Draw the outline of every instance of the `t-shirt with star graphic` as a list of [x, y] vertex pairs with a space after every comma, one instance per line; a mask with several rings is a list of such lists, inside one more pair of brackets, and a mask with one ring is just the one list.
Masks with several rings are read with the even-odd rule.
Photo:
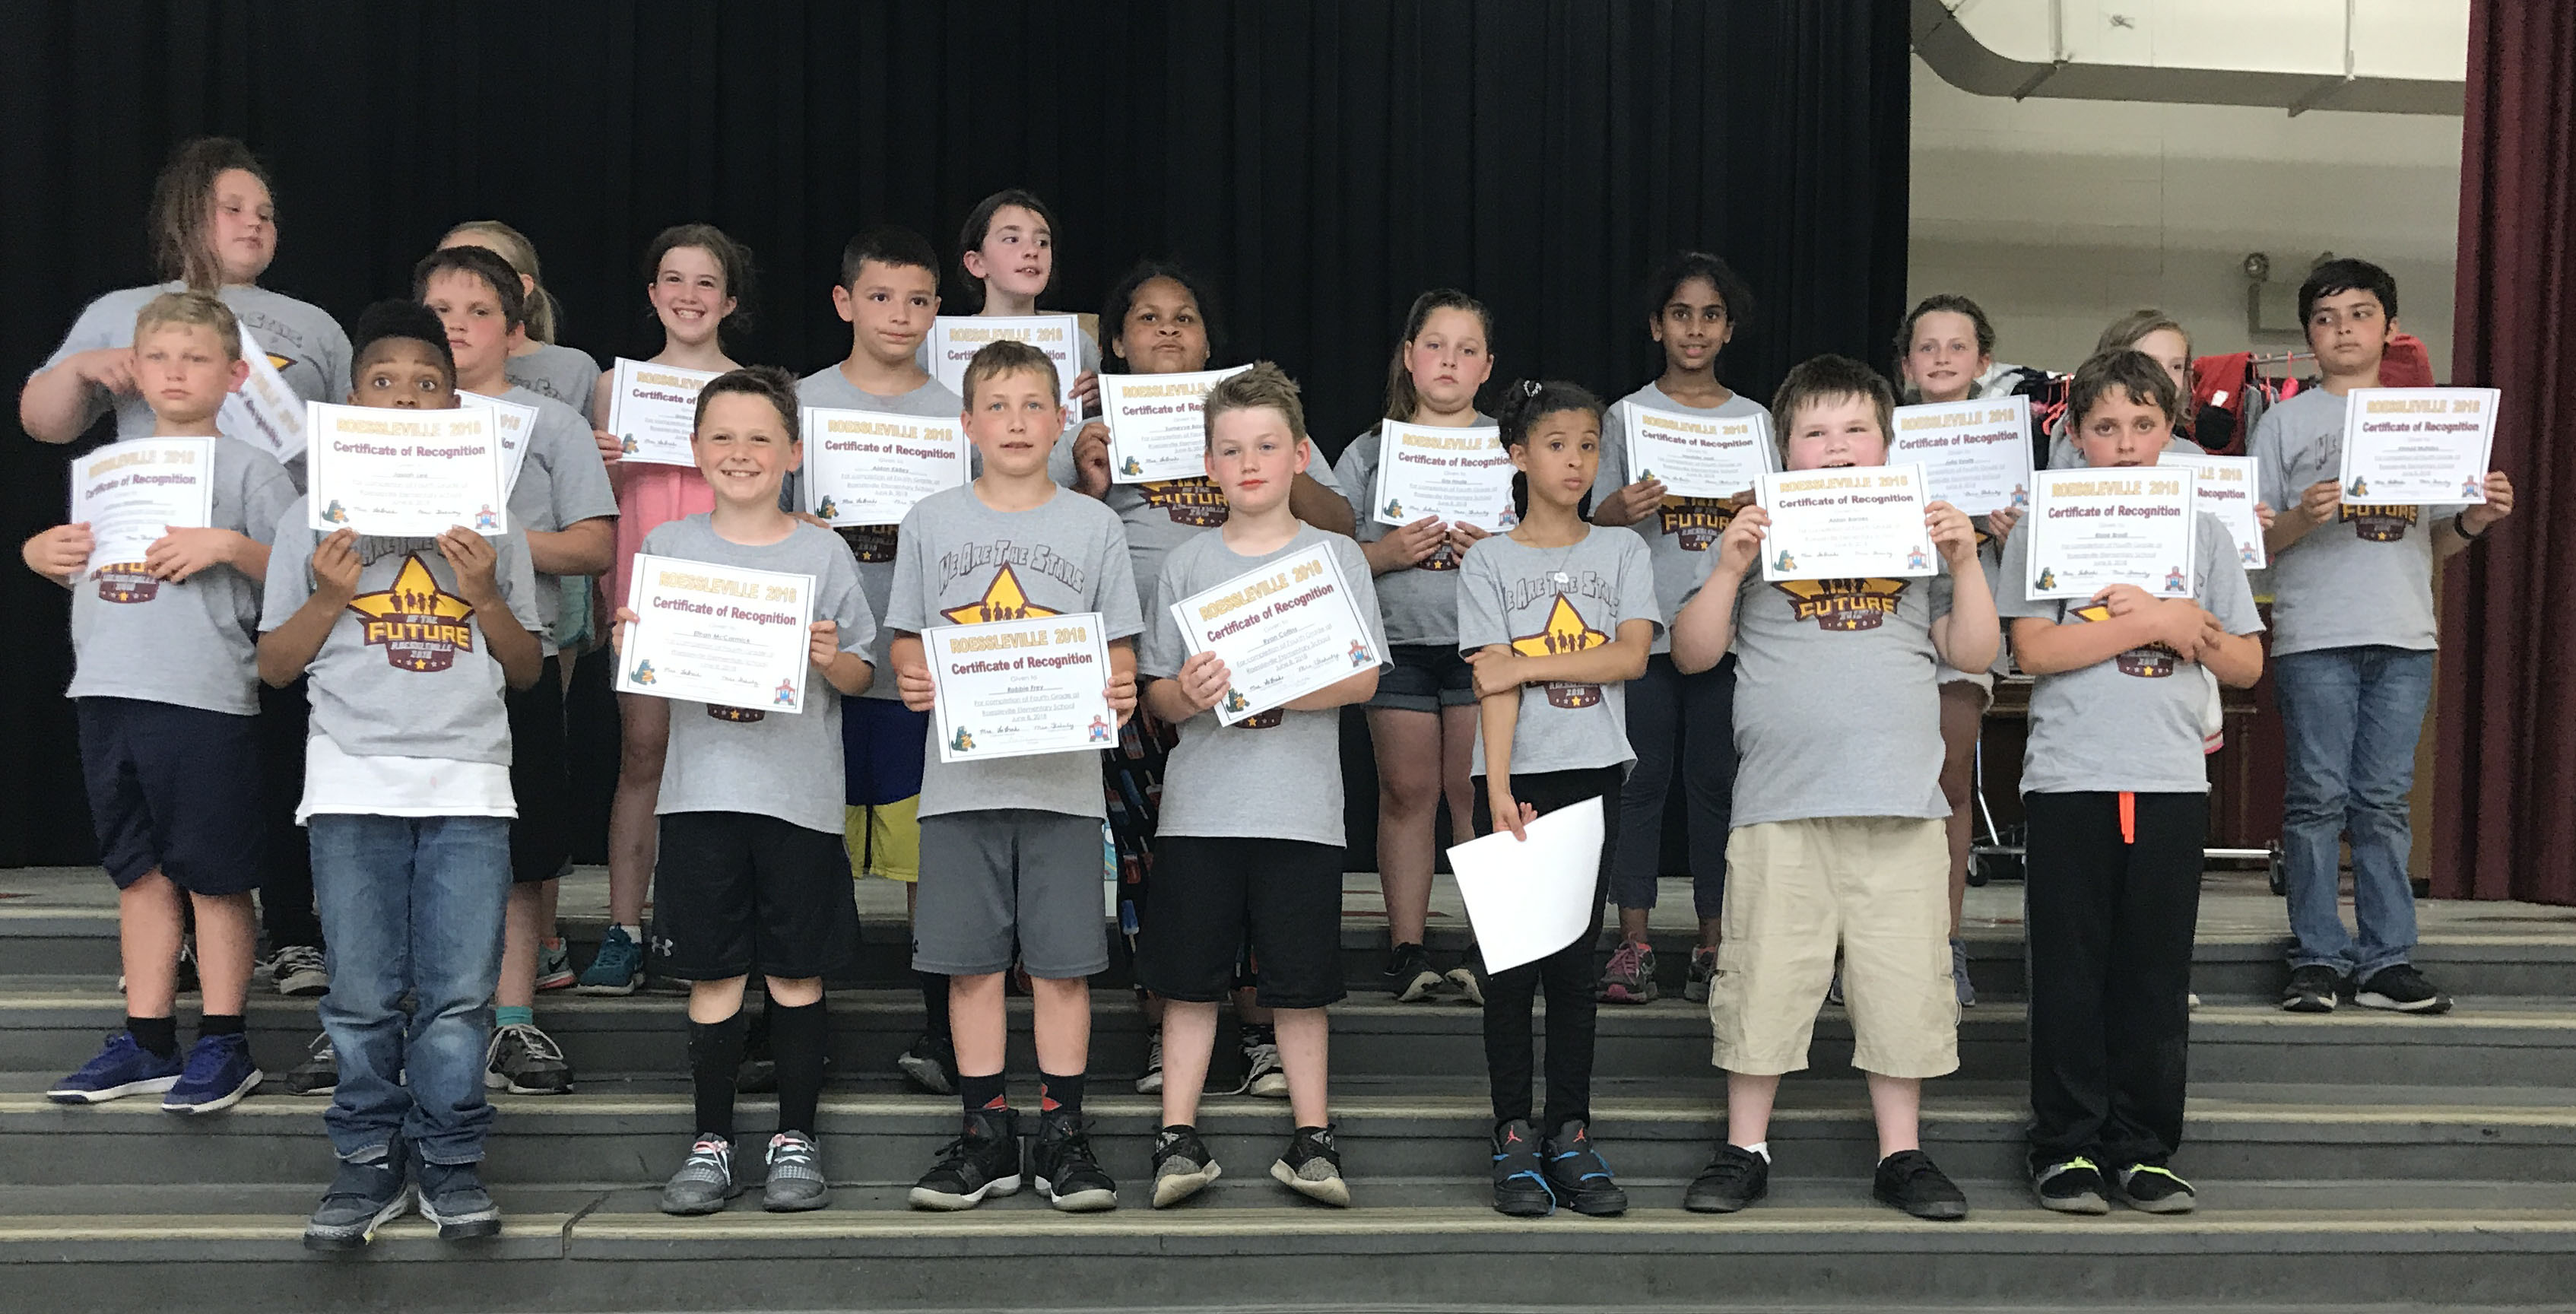
[[[1504, 533], [1490, 536], [1465, 555], [1459, 570], [1457, 632], [1460, 651], [1468, 655], [1498, 644], [1530, 657], [1579, 652], [1613, 642], [1622, 623], [1643, 619], [1663, 630], [1648, 549], [1638, 534], [1589, 525], [1584, 539], [1566, 547], [1533, 548]], [[1509, 763], [1514, 776], [1624, 765], [1635, 759], [1627, 737], [1623, 685], [1548, 681], [1523, 686]], [[1480, 730], [1473, 754], [1472, 775], [1486, 772], [1486, 747]]]
[[[1677, 614], [1680, 601], [1703, 581], [1715, 559], [1717, 541], [1732, 518], [1733, 506], [1723, 498], [1669, 496], [1626, 530], [1646, 542], [1653, 566], [1658, 606], [1667, 617]], [[1765, 414], [1765, 407], [1738, 393], [1711, 409], [1682, 404], [1650, 382], [1613, 405], [1602, 421], [1599, 468], [1589, 504], [1596, 509], [1628, 482], [1626, 409], [1631, 407], [1712, 418], [1733, 418]], [[1667, 653], [1670, 645], [1669, 633], [1659, 633], [1652, 652]]]

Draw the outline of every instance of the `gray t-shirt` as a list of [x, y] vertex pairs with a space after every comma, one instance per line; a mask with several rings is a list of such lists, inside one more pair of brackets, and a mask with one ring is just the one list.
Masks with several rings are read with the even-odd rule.
[[509, 357], [504, 372], [510, 384], [570, 407], [582, 420], [586, 441], [592, 424], [590, 413], [594, 402], [596, 383], [602, 371], [595, 360], [580, 350], [558, 344], [542, 344], [526, 355]]
[[[1388, 642], [1397, 646], [1451, 647], [1457, 645], [1457, 558], [1445, 544], [1420, 563], [1379, 576], [1376, 581]], [[1335, 477], [1355, 516], [1355, 540], [1364, 544], [1382, 539], [1393, 527], [1376, 522], [1371, 505], [1381, 450], [1380, 431], [1375, 426], [1352, 439], [1333, 468]], [[1493, 418], [1477, 413], [1471, 427], [1494, 425]]]
[[[555, 532], [587, 519], [617, 517], [619, 510], [607, 471], [587, 424], [568, 406], [515, 384], [500, 399], [537, 410], [525, 456], [508, 499], [508, 511], [516, 529]], [[561, 576], [538, 573], [537, 578], [541, 650], [550, 657], [558, 651], [551, 634], [563, 610]]]
[[[2102, 792], [2199, 793], [2208, 789], [2202, 732], [2209, 678], [2164, 644], [2150, 644], [2080, 669], [2038, 677], [2031, 694], [2028, 737], [2021, 786], [2022, 793]], [[2218, 518], [2203, 512], [2198, 519], [2192, 596], [2232, 636], [2263, 630], [2233, 539]], [[1997, 607], [2007, 626], [2019, 617], [2078, 624], [2106, 618], [2108, 610], [2083, 602], [2027, 597], [2028, 538], [2012, 536], [2003, 563], [2006, 586]]]
[[1732, 824], [1739, 827], [1769, 822], [1852, 816], [1942, 818], [1949, 814], [1938, 780], [1943, 755], [1930, 624], [1951, 610], [1953, 586], [1946, 572], [1929, 578], [1869, 578], [1765, 583], [1758, 567], [1747, 572], [1737, 599], [1732, 650], [1738, 660], [1734, 717], [1738, 759]]
[[[802, 379], [798, 385], [798, 403], [807, 407], [860, 410], [917, 417], [956, 420], [963, 410], [957, 396], [933, 379], [899, 396], [868, 394], [849, 382], [836, 363]], [[897, 526], [845, 526], [836, 530], [855, 558], [861, 584], [872, 616], [885, 616], [895, 571]], [[866, 656], [880, 674], [863, 697], [900, 700], [888, 653], [892, 632], [881, 627]], [[801, 471], [790, 471], [781, 493], [791, 507], [801, 509]]]
[[[1501, 644], [1530, 657], [1576, 652], [1612, 643], [1624, 621], [1645, 620], [1663, 630], [1649, 551], [1639, 536], [1608, 527], [1587, 526], [1585, 537], [1566, 547], [1537, 549], [1504, 534], [1492, 535], [1467, 553], [1459, 572], [1457, 631], [1462, 654]], [[1625, 730], [1624, 685], [1553, 681], [1523, 685], [1509, 768], [1516, 776], [1623, 765], [1635, 760]], [[1473, 750], [1472, 774], [1486, 774], [1486, 748], [1481, 731]]]
[[[669, 739], [656, 813], [720, 812], [770, 816], [804, 828], [838, 835], [843, 831], [845, 802], [840, 693], [819, 672], [808, 667], [803, 712], [773, 714], [765, 710], [672, 699]], [[729, 567], [813, 576], [815, 583], [813, 619], [836, 622], [840, 651], [864, 655], [873, 649], [878, 628], [848, 550], [833, 533], [799, 521], [785, 539], [764, 546], [727, 541], [712, 529], [709, 515], [702, 513], [662, 524], [645, 536], [642, 552]], [[875, 680], [891, 683], [892, 674], [880, 671]]]
[[[1106, 642], [1127, 638], [1143, 631], [1123, 530], [1114, 514], [1094, 500], [1057, 488], [1047, 502], [1026, 511], [1004, 512], [987, 507], [971, 485], [942, 491], [917, 503], [900, 527], [893, 583], [884, 625], [912, 635], [933, 627], [1014, 618], [1099, 612]], [[1010, 807], [1103, 819], [1105, 810], [1096, 753], [1054, 753], [951, 764], [939, 760], [935, 717], [925, 733], [926, 756], [919, 817]]]
[[[455, 572], [432, 540], [360, 539], [362, 565], [355, 597], [335, 622], [308, 669], [312, 735], [327, 737], [343, 754], [359, 757], [400, 757], [503, 764], [511, 762], [511, 739], [502, 697], [506, 679], [472, 607], [457, 592]], [[299, 496], [280, 516], [266, 580], [260, 625], [263, 633], [282, 627], [312, 595], [311, 557], [322, 536], [307, 528], [307, 501]], [[496, 552], [495, 577], [504, 601], [523, 628], [537, 629], [536, 588], [524, 540], [516, 531], [489, 539]]]
[[[74, 580], [70, 613], [75, 669], [66, 697], [111, 697], [163, 703], [239, 716], [258, 712], [255, 646], [263, 585], [229, 566], [215, 566], [181, 583], [155, 579], [134, 563], [111, 563], [95, 575]], [[273, 542], [280, 517], [297, 496], [283, 468], [267, 454], [243, 442], [219, 440], [213, 444], [211, 527], [234, 531], [264, 545]]]
[[[2337, 523], [2323, 525], [2271, 557], [2270, 583], [2273, 600], [2271, 651], [2275, 656], [2368, 644], [2427, 651], [2438, 646], [2431, 578], [2436, 557], [2433, 534], [2453, 532], [2447, 522], [2459, 507], [2371, 505], [2345, 501]], [[2304, 391], [2266, 411], [2256, 425], [2250, 449], [2257, 463], [2261, 499], [2274, 508], [2296, 507], [2307, 486], [2339, 478], [2346, 399], [2320, 388]]]
[[[1675, 615], [1682, 599], [1704, 579], [1714, 559], [1715, 547], [1734, 511], [1723, 499], [1667, 496], [1653, 512], [1626, 529], [1646, 542], [1653, 567], [1657, 604], [1664, 617]], [[1625, 408], [1632, 406], [1684, 414], [1699, 412], [1713, 418], [1762, 415], [1766, 409], [1738, 393], [1712, 409], [1678, 403], [1651, 381], [1612, 406], [1603, 421], [1599, 469], [1591, 496], [1594, 509], [1627, 483]], [[1669, 652], [1670, 635], [1659, 631], [1653, 652]]]
[[[1226, 522], [1231, 510], [1221, 488], [1204, 475], [1184, 479], [1138, 483], [1112, 482], [1102, 502], [1120, 517], [1127, 533], [1139, 598], [1151, 598], [1167, 554]], [[1050, 456], [1050, 474], [1062, 487], [1075, 488], [1078, 482], [1073, 446], [1086, 421], [1074, 421], [1061, 436]], [[1343, 491], [1331, 467], [1315, 449], [1306, 474], [1336, 494]]]
[[[1164, 773], [1157, 833], [1165, 835], [1270, 838], [1343, 846], [1344, 790], [1339, 754], [1341, 717], [1338, 710], [1302, 711], [1279, 708], [1225, 727], [1212, 712], [1202, 712], [1178, 726], [1180, 740]], [[1171, 611], [1172, 604], [1319, 544], [1327, 544], [1348, 585], [1375, 660], [1350, 668], [1351, 675], [1382, 661], [1385, 648], [1367, 565], [1351, 539], [1303, 524], [1287, 545], [1258, 557], [1237, 554], [1219, 532], [1201, 533], [1172, 549], [1163, 562], [1139, 655], [1139, 674], [1160, 679], [1174, 678], [1190, 654]]]

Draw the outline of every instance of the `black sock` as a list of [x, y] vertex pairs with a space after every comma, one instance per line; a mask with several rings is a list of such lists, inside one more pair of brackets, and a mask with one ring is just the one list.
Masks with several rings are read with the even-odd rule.
[[689, 1048], [694, 1090], [697, 1131], [734, 1138], [734, 1110], [736, 1083], [744, 1052], [748, 1022], [739, 1011], [719, 1023], [689, 1023]]
[[126, 1019], [126, 1030], [140, 1048], [157, 1057], [165, 1059], [175, 1056], [178, 1048], [175, 1017], [140, 1018], [129, 1015]]
[[1078, 1115], [1081, 1111], [1085, 1076], [1079, 1073], [1069, 1076], [1048, 1075], [1041, 1072], [1040, 1108], [1042, 1113], [1062, 1112], [1067, 1115]]
[[1006, 1076], [1001, 1073], [981, 1076], [961, 1074], [957, 1078], [963, 1109], [969, 1114], [989, 1110], [1004, 1110], [1008, 1109]]
[[950, 1044], [949, 999], [950, 977], [941, 974], [915, 971], [925, 1010], [925, 1032], [933, 1040], [941, 1044]]
[[198, 1033], [199, 1038], [228, 1035], [242, 1035], [246, 1033], [245, 1020], [241, 1014], [223, 1015], [209, 1013], [201, 1015]]
[[774, 998], [769, 1007], [772, 1053], [776, 1063], [779, 1101], [779, 1130], [816, 1134], [818, 1097], [823, 1083], [828, 1028], [825, 1004], [820, 1000], [805, 1006], [788, 1006], [775, 1003]]

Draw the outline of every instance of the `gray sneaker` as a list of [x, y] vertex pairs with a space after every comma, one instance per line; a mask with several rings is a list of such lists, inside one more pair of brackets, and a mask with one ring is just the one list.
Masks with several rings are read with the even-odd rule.
[[819, 1147], [813, 1137], [804, 1132], [791, 1130], [778, 1132], [769, 1143], [767, 1153], [767, 1176], [763, 1196], [763, 1209], [770, 1212], [800, 1212], [825, 1208], [831, 1203], [831, 1193], [820, 1160]]
[[1221, 1169], [1193, 1126], [1165, 1127], [1158, 1135], [1152, 1154], [1154, 1182], [1152, 1206], [1158, 1209], [1171, 1207], [1189, 1199], [1221, 1176]]
[[1977, 996], [1969, 975], [1967, 950], [1963, 940], [1954, 937], [1949, 940], [1951, 955], [1951, 967], [1957, 1002], [1961, 1008], [1973, 1007], [1977, 1002]]
[[521, 1095], [558, 1095], [570, 1093], [573, 1088], [572, 1072], [558, 1044], [532, 1023], [495, 1027], [487, 1047], [486, 1088]]
[[418, 1208], [423, 1217], [437, 1226], [439, 1240], [456, 1241], [496, 1236], [501, 1230], [501, 1212], [480, 1180], [477, 1164], [443, 1165], [424, 1163], [415, 1166], [418, 1189]]
[[306, 1249], [321, 1251], [348, 1251], [366, 1248], [381, 1225], [408, 1212], [414, 1197], [408, 1171], [408, 1150], [397, 1142], [368, 1162], [341, 1162], [334, 1180], [306, 1224], [302, 1240]]
[[277, 994], [293, 997], [320, 996], [328, 991], [329, 978], [325, 956], [318, 948], [302, 945], [287, 945], [278, 949], [266, 964], [267, 974]]
[[338, 1070], [335, 1052], [326, 1034], [317, 1036], [308, 1044], [309, 1056], [286, 1074], [285, 1085], [289, 1093], [300, 1096], [330, 1096], [336, 1093]]
[[1302, 1196], [1336, 1207], [1349, 1207], [1350, 1191], [1341, 1175], [1338, 1152], [1331, 1126], [1296, 1128], [1286, 1152], [1273, 1165], [1271, 1171], [1274, 1179]]
[[710, 1214], [721, 1211], [741, 1191], [732, 1175], [733, 1144], [729, 1138], [711, 1133], [700, 1133], [679, 1170], [668, 1180], [658, 1207], [666, 1214], [689, 1216]]

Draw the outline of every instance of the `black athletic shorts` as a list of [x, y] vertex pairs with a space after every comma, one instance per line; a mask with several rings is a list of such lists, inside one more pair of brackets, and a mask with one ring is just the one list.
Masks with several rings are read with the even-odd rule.
[[726, 812], [681, 812], [660, 816], [654, 914], [648, 936], [653, 971], [680, 980], [719, 980], [756, 974], [791, 980], [842, 974], [856, 961], [859, 931], [852, 881], [841, 836], [762, 815]]
[[1284, 839], [1163, 835], [1157, 838], [1152, 913], [1140, 929], [1135, 965], [1137, 983], [1159, 995], [1187, 1002], [1218, 1002], [1236, 986], [1236, 967], [1248, 942], [1258, 972], [1257, 1003], [1272, 1008], [1321, 1008], [1344, 998], [1340, 962], [1342, 848]]

